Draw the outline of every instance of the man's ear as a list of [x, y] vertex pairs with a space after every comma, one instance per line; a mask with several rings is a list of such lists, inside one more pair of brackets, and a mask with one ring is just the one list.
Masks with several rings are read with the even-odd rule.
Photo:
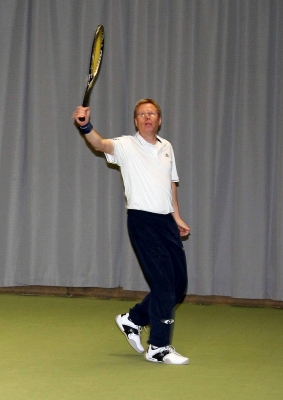
[[138, 131], [137, 124], [137, 120], [138, 119], [134, 118], [134, 123], [136, 131]]

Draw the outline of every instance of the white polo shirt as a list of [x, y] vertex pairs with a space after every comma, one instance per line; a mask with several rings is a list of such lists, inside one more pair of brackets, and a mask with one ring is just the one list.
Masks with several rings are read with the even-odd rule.
[[123, 136], [113, 139], [114, 149], [114, 155], [106, 154], [107, 162], [117, 164], [120, 168], [125, 187], [126, 205], [127, 209], [133, 209], [140, 210], [162, 214], [167, 214], [174, 211], [172, 204], [172, 191], [171, 186], [172, 182], [178, 182], [179, 178], [177, 173], [173, 149], [171, 144], [166, 140], [157, 136], [157, 143], [153, 145], [144, 140], [140, 134], [138, 132], [133, 136]]

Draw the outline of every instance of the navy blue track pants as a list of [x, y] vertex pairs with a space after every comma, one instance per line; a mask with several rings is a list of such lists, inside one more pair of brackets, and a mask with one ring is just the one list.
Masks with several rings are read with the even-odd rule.
[[135, 305], [130, 311], [130, 318], [136, 324], [142, 326], [150, 325], [150, 335], [148, 343], [158, 347], [162, 347], [171, 344], [174, 318], [174, 309], [177, 304], [182, 301], [187, 285], [187, 269], [185, 253], [176, 222], [171, 214], [158, 214], [136, 210], [128, 210], [128, 230], [131, 242], [150, 288], [150, 292], [141, 303]]

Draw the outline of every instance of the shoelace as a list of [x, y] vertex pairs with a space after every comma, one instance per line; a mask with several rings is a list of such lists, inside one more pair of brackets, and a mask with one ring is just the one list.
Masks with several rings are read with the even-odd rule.
[[170, 353], [174, 353], [179, 355], [179, 352], [178, 354], [173, 346], [167, 346], [167, 348]]
[[161, 349], [160, 348], [161, 352], [165, 352], [168, 351], [168, 353], [173, 353], [177, 355], [181, 355], [178, 353], [177, 353], [174, 347], [170, 345], [166, 346]]
[[[146, 327], [144, 327], [137, 325], [133, 324], [136, 326], [135, 330], [136, 328], [138, 330], [138, 334], [140, 335], [142, 331], [142, 329], [146, 329], [145, 330], [147, 333]], [[129, 321], [131, 321], [133, 323], [133, 321], [129, 318], [128, 317]]]

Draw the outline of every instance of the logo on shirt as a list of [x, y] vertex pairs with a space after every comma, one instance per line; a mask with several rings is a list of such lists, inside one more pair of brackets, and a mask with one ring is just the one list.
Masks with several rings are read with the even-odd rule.
[[165, 157], [169, 157], [168, 152], [167, 154], [166, 152]]

